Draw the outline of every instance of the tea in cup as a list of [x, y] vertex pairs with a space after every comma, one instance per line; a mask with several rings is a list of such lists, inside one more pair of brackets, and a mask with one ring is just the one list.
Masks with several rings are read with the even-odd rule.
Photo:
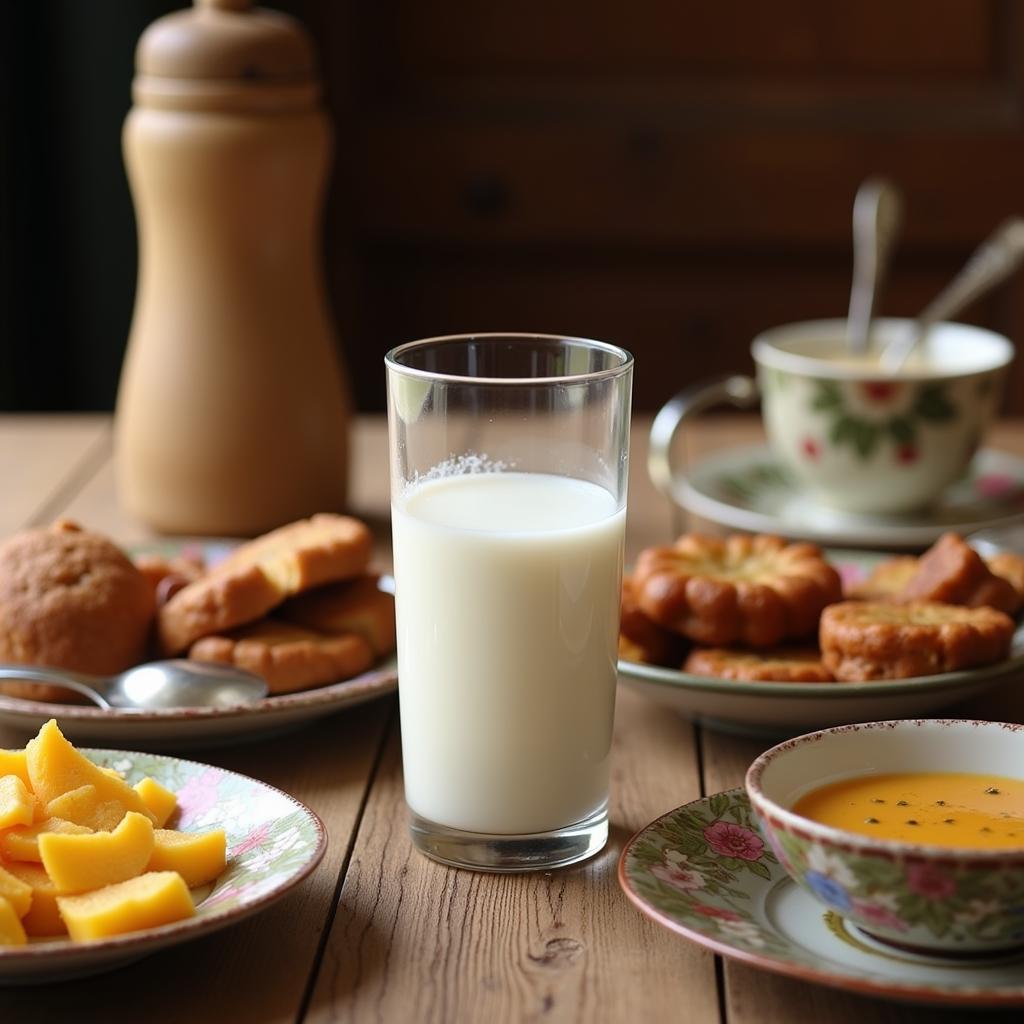
[[982, 328], [956, 323], [937, 323], [898, 372], [886, 372], [879, 356], [886, 346], [916, 328], [913, 320], [889, 318], [874, 323], [872, 352], [863, 356], [848, 351], [844, 319], [808, 321], [773, 328], [756, 337], [751, 347], [758, 378], [735, 377], [694, 386], [673, 398], [657, 416], [651, 435], [651, 471], [656, 483], [670, 493], [676, 472], [671, 455], [673, 438], [687, 417], [713, 404], [751, 405], [760, 397], [765, 428], [774, 452], [801, 485], [824, 505], [849, 513], [906, 514], [925, 508], [965, 471], [998, 410], [1005, 371], [1015, 353], [1007, 338]]

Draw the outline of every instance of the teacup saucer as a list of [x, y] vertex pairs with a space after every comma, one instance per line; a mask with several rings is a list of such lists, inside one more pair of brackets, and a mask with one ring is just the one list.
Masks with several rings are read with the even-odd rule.
[[801, 489], [766, 444], [716, 452], [690, 468], [675, 483], [674, 497], [684, 508], [700, 517], [733, 528], [757, 532], [767, 532], [834, 545], [892, 548], [924, 548], [948, 530], [964, 533], [1000, 525], [1024, 516], [1024, 458], [988, 448], [977, 453], [966, 475], [950, 487], [930, 509], [913, 515], [861, 515], [832, 510]]
[[912, 1002], [951, 1006], [1024, 1006], [1024, 950], [998, 958], [979, 960], [950, 960], [907, 953], [882, 945], [834, 912], [826, 909], [790, 879], [758, 832], [745, 791], [737, 789], [698, 800], [665, 814], [635, 835], [626, 845], [619, 863], [619, 884], [640, 910], [658, 923], [715, 952], [765, 970], [864, 994]]

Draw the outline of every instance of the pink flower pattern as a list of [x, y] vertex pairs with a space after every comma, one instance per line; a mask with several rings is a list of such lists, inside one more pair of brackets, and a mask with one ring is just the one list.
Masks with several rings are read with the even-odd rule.
[[764, 842], [753, 830], [721, 820], [717, 820], [703, 829], [703, 835], [710, 848], [720, 855], [753, 861], [760, 859], [764, 849]]
[[854, 899], [852, 903], [852, 909], [876, 925], [900, 931], [905, 931], [908, 925], [899, 917], [886, 907], [869, 901]]
[[231, 849], [230, 854], [232, 858], [238, 857], [248, 852], [253, 849], [261, 847], [269, 835], [270, 829], [270, 823], [264, 822], [246, 836], [241, 842]]
[[201, 817], [217, 805], [218, 791], [223, 772], [214, 768], [208, 768], [199, 774], [191, 777], [177, 792], [177, 802], [180, 813], [178, 827], [182, 827]]
[[956, 891], [957, 886], [954, 878], [933, 865], [925, 863], [910, 864], [907, 873], [907, 883], [910, 890], [917, 894], [933, 900], [940, 900], [948, 898]]

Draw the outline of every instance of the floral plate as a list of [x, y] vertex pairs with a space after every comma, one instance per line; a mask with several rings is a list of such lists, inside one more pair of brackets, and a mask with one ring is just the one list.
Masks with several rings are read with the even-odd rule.
[[[199, 707], [139, 711], [128, 709], [102, 709], [91, 705], [36, 702], [0, 694], [0, 722], [31, 736], [51, 717], [59, 717], [64, 734], [74, 743], [117, 743], [135, 748], [183, 750], [259, 740], [397, 690], [397, 660], [393, 655], [359, 676], [315, 689], [269, 696], [251, 705], [222, 708]], [[230, 540], [168, 541], [137, 549], [172, 557], [197, 553], [211, 566], [224, 558], [239, 542]], [[393, 578], [386, 576], [380, 580], [381, 589], [393, 589]]]
[[[1024, 951], [997, 958], [952, 961], [895, 950], [869, 937], [834, 911], [827, 910], [789, 878], [757, 829], [748, 798], [741, 788], [692, 802], [658, 818], [628, 841], [619, 862], [619, 881], [626, 894], [641, 911], [665, 927], [717, 953], [769, 971], [865, 994], [921, 1003], [969, 1006], [1024, 1006]], [[822, 863], [819, 871], [826, 885], [833, 865]], [[878, 897], [879, 913], [892, 912]], [[920, 895], [927, 899], [928, 887], [922, 883]]]
[[1024, 458], [991, 449], [982, 449], [975, 457], [965, 477], [953, 484], [929, 510], [916, 515], [869, 515], [846, 513], [826, 507], [801, 489], [767, 445], [755, 445], [714, 453], [687, 470], [686, 477], [679, 479], [674, 496], [683, 507], [702, 518], [737, 529], [773, 533], [824, 544], [892, 548], [925, 548], [949, 529], [964, 534], [1024, 517]]
[[118, 967], [164, 947], [210, 934], [261, 910], [280, 899], [313, 871], [326, 851], [327, 837], [321, 820], [301, 802], [262, 782], [219, 768], [166, 756], [111, 750], [86, 749], [82, 751], [97, 764], [119, 770], [132, 785], [148, 775], [176, 793], [179, 808], [169, 825], [189, 833], [224, 827], [227, 834], [228, 867], [214, 883], [192, 891], [197, 915], [184, 921], [95, 942], [75, 943], [68, 939], [35, 939], [23, 947], [0, 947], [0, 984], [33, 984], [89, 975]]
[[[775, 738], [797, 735], [811, 730], [849, 723], [924, 716], [979, 693], [1007, 679], [1024, 673], [1024, 624], [1015, 633], [1010, 659], [991, 666], [910, 679], [837, 683], [752, 682], [694, 675], [679, 670], [620, 660], [619, 671], [623, 684], [709, 727], [740, 734]], [[847, 588], [865, 578], [873, 566], [892, 556], [884, 553], [826, 549], [825, 555], [840, 573]]]

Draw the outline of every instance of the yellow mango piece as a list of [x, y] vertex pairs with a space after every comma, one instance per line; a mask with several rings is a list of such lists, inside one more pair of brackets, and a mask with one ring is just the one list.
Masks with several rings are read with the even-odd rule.
[[0, 899], [5, 899], [12, 905], [18, 917], [24, 917], [29, 911], [32, 900], [32, 890], [31, 886], [0, 866]]
[[76, 941], [91, 941], [167, 924], [193, 916], [195, 911], [189, 891], [182, 877], [173, 871], [147, 873], [120, 883], [79, 895], [58, 897], [57, 902], [70, 936]]
[[224, 870], [226, 865], [226, 833], [221, 829], [195, 834], [157, 828], [154, 832], [154, 848], [146, 871], [175, 871], [181, 875], [190, 889], [215, 880]]
[[[26, 748], [26, 764], [33, 791], [40, 801], [48, 804], [63, 794], [86, 785], [95, 786], [99, 803], [120, 803], [126, 812], [131, 811], [143, 814], [152, 821], [150, 814], [138, 793], [122, 779], [105, 771], [90, 761], [70, 744], [61, 733], [55, 720], [51, 719], [42, 726], [36, 737], [29, 742]], [[55, 815], [71, 820], [66, 814]], [[90, 824], [78, 820], [78, 824]]]
[[125, 777], [124, 774], [113, 768], [107, 767], [101, 767], [100, 770], [110, 777], [122, 780], [123, 781]]
[[67, 930], [58, 909], [56, 888], [40, 864], [14, 862], [6, 865], [6, 871], [31, 887], [31, 906], [22, 919], [23, 926], [28, 936], [41, 937], [51, 937], [63, 935]]
[[18, 861], [41, 862], [38, 846], [38, 836], [45, 832], [67, 834], [88, 834], [94, 831], [90, 828], [59, 818], [51, 817], [30, 825], [14, 827], [0, 833], [0, 855], [10, 861]]
[[22, 923], [12, 904], [6, 898], [0, 897], [0, 946], [23, 945], [27, 944], [27, 937]]
[[26, 786], [31, 787], [27, 769], [25, 750], [0, 749], [0, 776], [11, 775], [16, 775], [24, 782]]
[[117, 799], [105, 800], [101, 798], [95, 786], [91, 784], [86, 784], [51, 800], [45, 807], [46, 816], [60, 818], [89, 828], [94, 831], [112, 831], [120, 823], [126, 812], [124, 804]]
[[133, 878], [144, 871], [152, 855], [154, 847], [154, 829], [149, 818], [136, 812], [128, 812], [115, 830], [83, 834], [41, 833], [37, 839], [42, 865], [60, 894], [82, 893]]
[[19, 776], [15, 775], [0, 776], [0, 829], [4, 829], [17, 825], [30, 825], [34, 819], [36, 799]]
[[140, 796], [146, 806], [154, 817], [154, 824], [157, 829], [163, 829], [170, 817], [177, 808], [177, 802], [175, 794], [150, 777], [145, 777], [133, 787]]

